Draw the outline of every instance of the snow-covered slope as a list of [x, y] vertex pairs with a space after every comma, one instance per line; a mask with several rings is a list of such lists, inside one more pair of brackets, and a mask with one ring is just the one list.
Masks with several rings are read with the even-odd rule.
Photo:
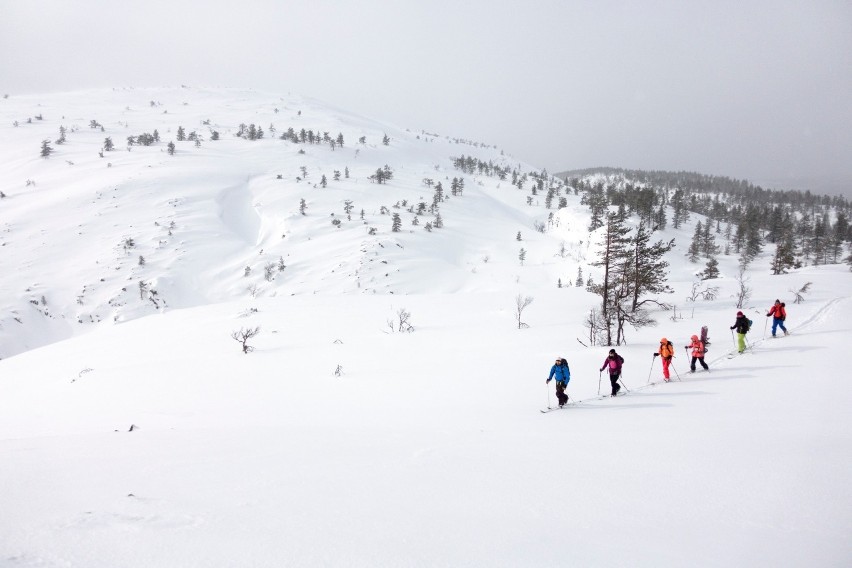
[[[721, 257], [716, 301], [685, 301], [699, 266], [683, 260], [696, 220], [658, 236], [680, 243], [670, 254], [673, 312], [658, 312], [658, 327], [628, 332], [623, 398], [597, 398], [605, 348], [582, 346], [584, 316], [597, 300], [573, 283], [579, 266], [588, 274], [598, 238], [586, 232], [587, 213], [573, 194], [558, 213], [508, 180], [456, 172], [449, 157], [464, 154], [518, 168], [496, 149], [391, 128], [293, 97], [185, 89], [81, 93], [3, 100], [2, 223], [2, 359], [0, 369], [0, 566], [148, 567], [177, 566], [846, 566], [852, 555], [847, 533], [852, 526], [850, 392], [842, 381], [843, 356], [852, 318], [852, 277], [845, 266], [810, 267], [770, 277], [767, 250], [748, 272], [754, 293], [745, 310], [755, 321], [747, 354], [731, 358], [736, 259]], [[240, 122], [343, 132], [344, 148], [232, 137]], [[396, 201], [433, 202], [425, 177], [448, 184], [457, 175], [465, 178], [465, 191], [439, 206], [446, 225], [429, 233]], [[555, 397], [544, 379], [557, 355], [571, 363], [573, 407], [541, 415]], [[97, 155], [104, 137], [122, 129], [138, 134], [158, 127], [163, 143]], [[690, 374], [683, 344], [706, 323], [710, 328], [709, 372]], [[678, 381], [664, 384], [652, 353], [663, 335], [676, 343]], [[179, 124], [190, 131], [209, 119], [223, 139], [178, 143], [176, 156], [163, 150]], [[765, 312], [776, 297], [788, 302], [790, 337], [767, 338]], [[64, 114], [66, 127], [79, 126], [47, 161], [37, 156], [40, 140], [54, 134]], [[230, 334], [259, 327], [246, 356]], [[379, 186], [365, 178], [388, 163], [395, 179]], [[521, 315], [528, 328], [517, 329], [516, 295], [535, 298]], [[402, 309], [410, 313], [411, 334], [390, 329]], [[381, 207], [403, 215], [403, 230], [395, 233]], [[263, 267], [283, 257], [286, 268], [266, 281]], [[795, 305], [789, 291], [813, 283], [804, 303]], [[351, 178], [332, 181], [333, 170], [349, 167]], [[356, 206], [350, 222], [342, 210], [347, 198]], [[44, 120], [6, 127], [38, 112]], [[103, 123], [106, 132], [88, 130], [90, 119]], [[555, 214], [544, 234], [533, 228]], [[313, 187], [325, 172], [329, 187]]]
[[[494, 177], [466, 175], [453, 168], [451, 158], [464, 155], [529, 174], [531, 168], [510, 161], [494, 147], [403, 130], [363, 119], [303, 98], [227, 90], [161, 89], [149, 90], [92, 91], [54, 95], [13, 97], [0, 101], [0, 144], [4, 157], [0, 180], [2, 199], [0, 286], [4, 291], [0, 329], [3, 357], [83, 331], [100, 321], [124, 321], [159, 310], [199, 305], [243, 297], [323, 293], [402, 293], [499, 288], [507, 283], [488, 269], [471, 276], [484, 259], [517, 265], [516, 233], [532, 237], [534, 222], [548, 219], [543, 206], [527, 207], [525, 193]], [[442, 184], [446, 200], [439, 206], [445, 228], [428, 233], [423, 227], [435, 217], [407, 211], [422, 202], [431, 207], [435, 190], [424, 183], [427, 178]], [[278, 138], [290, 128], [343, 137], [344, 145], [294, 143]], [[168, 155], [167, 143], [176, 140], [178, 127], [202, 137], [200, 148], [191, 141], [177, 142], [175, 155]], [[150, 146], [127, 146], [126, 138], [157, 131], [161, 140]], [[267, 134], [260, 140], [237, 138], [240, 124], [260, 126]], [[388, 165], [395, 177], [383, 185], [367, 178]], [[466, 179], [462, 197], [452, 197], [450, 187], [454, 177]], [[38, 155], [42, 140], [51, 140], [54, 152], [46, 159]], [[401, 215], [402, 232], [391, 232], [393, 212]], [[61, 126], [67, 130], [65, 144], [55, 144]], [[114, 151], [101, 151], [108, 136], [115, 145]], [[350, 200], [351, 215], [343, 211]], [[273, 266], [268, 278], [264, 267]]]

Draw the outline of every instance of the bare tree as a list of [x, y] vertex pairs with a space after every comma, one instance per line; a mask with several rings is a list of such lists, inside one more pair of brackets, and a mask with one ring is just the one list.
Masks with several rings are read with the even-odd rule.
[[413, 326], [410, 322], [411, 314], [404, 308], [402, 308], [397, 311], [397, 319], [395, 320], [391, 318], [387, 320], [387, 324], [391, 331], [392, 332], [398, 331], [399, 332], [413, 332], [415, 328]]
[[737, 301], [736, 306], [738, 309], [742, 309], [748, 302], [752, 293], [752, 289], [748, 284], [750, 279], [745, 276], [745, 266], [741, 264], [736, 279], [738, 286], [738, 290], [736, 296]]
[[411, 312], [410, 314], [404, 307], [397, 311], [398, 323], [397, 330], [400, 332], [410, 332], [414, 331], [414, 327], [410, 323]]
[[804, 300], [804, 294], [809, 292], [812, 282], [806, 282], [801, 288], [797, 290], [791, 289], [790, 292], [794, 294], [794, 304], [801, 304]]
[[589, 346], [594, 346], [600, 343], [603, 338], [601, 329], [602, 325], [599, 312], [592, 307], [589, 312], [584, 321], [583, 324], [588, 330], [588, 336]]
[[696, 302], [699, 297], [705, 301], [710, 301], [714, 300], [718, 297], [719, 287], [706, 285], [704, 279], [693, 282], [690, 294], [687, 298], [687, 301]]
[[522, 314], [525, 308], [533, 302], [534, 298], [530, 296], [523, 297], [520, 293], [516, 298], [516, 308], [515, 313], [518, 323], [518, 329], [526, 328], [529, 327], [528, 324], [521, 322]]
[[231, 334], [231, 338], [241, 343], [243, 353], [246, 354], [254, 350], [254, 347], [248, 345], [247, 341], [260, 333], [260, 326], [247, 329], [241, 328], [237, 331], [233, 331]]

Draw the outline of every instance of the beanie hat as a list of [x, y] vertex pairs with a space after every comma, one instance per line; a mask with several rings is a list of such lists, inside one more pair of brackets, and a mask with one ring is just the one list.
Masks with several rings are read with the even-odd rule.
[[699, 339], [697, 335], [693, 335], [692, 334], [691, 338], [694, 342], [695, 341]]
[[742, 316], [744, 315], [742, 311], [738, 311], [737, 314], [737, 316]]
[[668, 341], [667, 338], [663, 337], [662, 339], [661, 337], [660, 343], [666, 343]]

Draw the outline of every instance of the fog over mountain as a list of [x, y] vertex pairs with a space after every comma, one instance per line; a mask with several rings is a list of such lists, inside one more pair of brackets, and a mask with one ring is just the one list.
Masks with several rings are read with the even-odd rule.
[[847, 192], [852, 182], [852, 4], [843, 1], [741, 2], [555, 2], [548, 0], [494, 2], [398, 2], [367, 0], [358, 3], [255, 0], [238, 4], [191, 0], [118, 4], [106, 1], [0, 0], [0, 90], [11, 95], [94, 87], [178, 85], [244, 87], [311, 96], [346, 109], [416, 130], [423, 129], [472, 138], [502, 147], [519, 158], [550, 171], [603, 166], [653, 170], [685, 170], [819, 192]]

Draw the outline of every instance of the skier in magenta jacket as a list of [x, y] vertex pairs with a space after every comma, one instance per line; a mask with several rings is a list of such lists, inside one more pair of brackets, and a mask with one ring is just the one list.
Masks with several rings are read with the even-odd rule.
[[611, 349], [600, 370], [601, 371], [608, 367], [612, 390], [611, 396], [615, 397], [622, 386], [618, 383], [621, 373], [624, 360], [614, 349]]

